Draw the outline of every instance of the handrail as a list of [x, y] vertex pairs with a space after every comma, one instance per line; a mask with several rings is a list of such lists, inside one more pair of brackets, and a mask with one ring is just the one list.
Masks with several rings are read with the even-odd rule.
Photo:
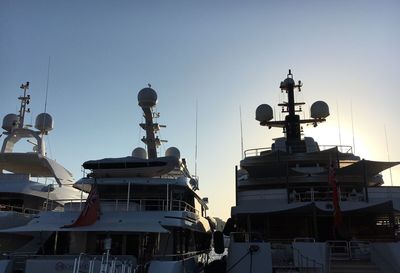
[[[167, 211], [174, 211], [174, 210], [191, 212], [193, 213], [200, 214], [199, 210], [185, 201], [173, 199], [174, 200], [158, 199], [148, 199], [101, 199], [101, 206], [107, 206], [107, 209], [112, 209], [115, 211], [125, 211], [129, 210], [140, 211], [154, 210]], [[72, 209], [74, 205], [81, 205], [76, 209], [80, 211], [84, 208], [81, 204], [85, 202], [85, 200], [77, 199], [62, 199], [60, 200], [49, 200], [50, 204], [53, 202], [65, 202], [64, 209]]]
[[[298, 268], [304, 269], [304, 268], [308, 271], [305, 271], [308, 273], [310, 268], [309, 266], [309, 262], [314, 266], [310, 267], [313, 268], [313, 273], [317, 273], [316, 268], [320, 268], [321, 270], [321, 272], [319, 273], [324, 273], [325, 271], [324, 266], [322, 263], [318, 262], [314, 259], [310, 258], [309, 257], [302, 254], [300, 250], [292, 246], [293, 250], [297, 253], [298, 261], [300, 260], [300, 267]], [[305, 261], [306, 265], [305, 268], [303, 265], [303, 261]], [[303, 272], [302, 270], [301, 272]], [[300, 258], [302, 259], [299, 259]]]
[[[348, 145], [319, 145], [320, 152], [321, 151], [331, 149], [337, 147], [340, 152], [348, 154], [348, 153], [352, 153], [352, 146]], [[261, 147], [257, 148], [254, 148], [245, 150], [244, 153], [245, 158], [249, 156], [258, 156], [262, 153], [261, 152], [267, 151], [273, 149], [270, 147]]]
[[271, 147], [261, 147], [263, 148], [258, 148], [248, 149], [244, 151], [244, 156], [245, 158], [249, 156], [258, 156], [262, 153], [260, 152], [271, 150]]
[[349, 241], [348, 244], [350, 254], [350, 258], [353, 260], [366, 260], [364, 259], [370, 260], [371, 247], [369, 242], [365, 241]]
[[[97, 260], [100, 264], [100, 268], [98, 272], [101, 273], [118, 273], [116, 272], [125, 273], [131, 273], [133, 264], [132, 265], [132, 260], [128, 259], [122, 259], [117, 256], [110, 256], [108, 252], [103, 254], [101, 260]], [[87, 262], [89, 259], [89, 264], [88, 273], [94, 273], [94, 266], [99, 255], [92, 256], [84, 253], [80, 253], [78, 257], [75, 256], [73, 268], [73, 273], [78, 273], [82, 271], [80, 269], [82, 261]], [[120, 268], [119, 270], [116, 263], [120, 262]], [[137, 266], [134, 271], [136, 271]]]
[[32, 214], [36, 214], [40, 212], [41, 210], [38, 209], [28, 208], [21, 206], [14, 206], [6, 204], [1, 204], [0, 202], [0, 211], [10, 211], [24, 214], [28, 214], [28, 215]]
[[206, 249], [204, 250], [187, 252], [185, 253], [169, 254], [153, 255], [152, 257], [157, 259], [166, 258], [172, 258], [176, 257], [184, 259], [192, 257], [198, 255], [207, 253], [212, 250], [210, 249]]
[[326, 242], [329, 250], [329, 255], [332, 260], [348, 260], [351, 258], [351, 254], [349, 252], [348, 242], [346, 241], [342, 241], [336, 240], [338, 241], [328, 241]]
[[[323, 187], [321, 186], [319, 191], [314, 189], [313, 187], [303, 187], [291, 188], [289, 195], [289, 203], [296, 202], [301, 202], [324, 201], [332, 201], [333, 197], [331, 187], [327, 186]], [[350, 191], [344, 192], [339, 192], [339, 197], [341, 201], [356, 202], [361, 202], [365, 201], [364, 193], [355, 191], [348, 192]]]

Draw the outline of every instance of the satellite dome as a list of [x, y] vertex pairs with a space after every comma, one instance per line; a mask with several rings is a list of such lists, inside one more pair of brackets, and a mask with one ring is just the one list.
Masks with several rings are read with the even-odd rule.
[[262, 104], [258, 106], [256, 110], [256, 117], [255, 117], [257, 121], [262, 122], [270, 121], [273, 117], [273, 111], [271, 107], [268, 105], [266, 104]]
[[132, 152], [132, 156], [135, 157], [143, 159], [146, 159], [147, 157], [147, 153], [145, 149], [141, 147], [139, 147], [135, 148]]
[[7, 131], [10, 131], [14, 128], [16, 128], [18, 121], [18, 116], [16, 114], [10, 113], [12, 114], [7, 114], [3, 119], [3, 121], [2, 128]]
[[290, 86], [292, 86], [292, 88], [295, 84], [295, 80], [294, 82], [293, 78], [288, 78], [290, 77], [286, 78], [282, 83], [281, 81], [280, 88], [282, 89], [286, 89]]
[[315, 119], [319, 119], [328, 117], [330, 113], [329, 112], [329, 106], [323, 101], [317, 101], [313, 103], [311, 107], [311, 117]]
[[157, 94], [155, 90], [150, 87], [146, 87], [146, 88], [141, 89], [138, 94], [138, 102], [139, 106], [144, 107], [152, 107], [156, 105], [157, 101]]
[[41, 113], [36, 117], [35, 124], [35, 128], [42, 132], [46, 132], [51, 131], [54, 127], [53, 119], [51, 115], [47, 113]]
[[172, 156], [177, 158], [180, 159], [180, 152], [178, 148], [174, 147], [171, 147], [167, 149], [165, 153], [165, 156]]

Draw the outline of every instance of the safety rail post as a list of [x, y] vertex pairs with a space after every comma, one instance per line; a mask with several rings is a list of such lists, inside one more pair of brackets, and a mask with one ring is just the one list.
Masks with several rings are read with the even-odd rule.
[[74, 261], [73, 269], [73, 273], [76, 273], [76, 269], [77, 263], [78, 258], [75, 258]]
[[77, 273], [80, 272], [80, 266], [81, 258], [84, 254], [85, 253], [80, 253], [78, 257], [79, 258], [75, 258], [74, 261], [73, 273]]
[[105, 253], [103, 253], [102, 256], [100, 267], [100, 272], [103, 273], [104, 271], [104, 257]]
[[121, 273], [125, 273], [126, 263], [128, 261], [123, 261], [121, 265]]
[[94, 269], [94, 265], [95, 263], [96, 257], [95, 257], [89, 261], [89, 266], [88, 273], [93, 273]]

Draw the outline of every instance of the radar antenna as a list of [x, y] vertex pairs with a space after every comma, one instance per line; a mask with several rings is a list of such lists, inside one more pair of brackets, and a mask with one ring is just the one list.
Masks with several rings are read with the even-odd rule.
[[278, 106], [282, 107], [282, 113], [289, 113], [285, 116], [285, 120], [275, 121], [271, 121], [272, 117], [272, 108], [267, 104], [260, 105], [256, 112], [256, 119], [260, 121], [260, 125], [270, 127], [278, 127], [283, 128], [283, 130], [286, 135], [286, 145], [291, 148], [292, 152], [296, 150], [295, 147], [298, 147], [301, 140], [302, 129], [301, 124], [313, 124], [315, 128], [318, 123], [326, 121], [326, 118], [329, 114], [329, 109], [326, 103], [319, 101], [315, 102], [311, 107], [311, 115], [312, 119], [300, 119], [300, 117], [297, 113], [303, 111], [301, 106], [305, 104], [304, 102], [295, 102], [294, 91], [296, 89], [301, 92], [302, 83], [300, 80], [296, 83], [293, 78], [293, 75], [290, 69], [286, 79], [280, 83], [281, 92], [286, 92], [287, 96], [287, 102], [280, 103]]
[[27, 106], [30, 102], [30, 96], [31, 95], [27, 94], [27, 90], [29, 90], [29, 82], [24, 83], [26, 84], [21, 84], [20, 88], [24, 90], [24, 95], [17, 98], [22, 101], [21, 102], [18, 118], [18, 128], [22, 128], [24, 127], [24, 123], [25, 113], [29, 113], [31, 109], [27, 108]]
[[148, 158], [157, 158], [157, 149], [161, 144], [163, 142], [167, 142], [166, 140], [162, 140], [155, 134], [163, 127], [167, 127], [164, 125], [160, 125], [152, 120], [155, 118], [157, 118], [161, 115], [158, 113], [153, 111], [153, 107], [157, 104], [157, 94], [155, 90], [151, 88], [150, 84], [147, 85], [149, 86], [139, 91], [138, 96], [138, 104], [142, 109], [144, 114], [145, 122], [140, 124], [141, 128], [146, 131], [146, 136], [141, 139], [146, 144], [147, 148]]

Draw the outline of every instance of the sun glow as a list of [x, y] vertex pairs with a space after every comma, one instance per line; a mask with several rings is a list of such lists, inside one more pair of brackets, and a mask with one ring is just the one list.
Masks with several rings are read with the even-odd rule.
[[320, 146], [341, 146], [341, 151], [350, 151], [357, 155], [361, 158], [369, 159], [374, 157], [367, 145], [365, 139], [361, 136], [353, 137], [352, 131], [347, 128], [341, 128], [340, 130], [336, 127], [326, 124], [322, 124], [316, 127], [312, 127], [308, 126], [304, 128], [304, 136], [308, 136], [313, 137], [315, 141], [317, 141]]

